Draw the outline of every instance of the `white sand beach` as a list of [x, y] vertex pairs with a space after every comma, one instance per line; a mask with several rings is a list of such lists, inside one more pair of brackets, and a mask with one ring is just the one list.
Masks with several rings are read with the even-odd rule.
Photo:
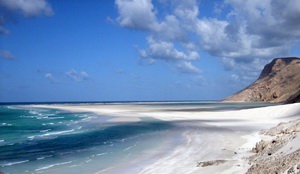
[[[190, 129], [183, 132], [185, 139], [184, 143], [178, 146], [172, 147], [165, 155], [158, 158], [152, 159], [151, 164], [142, 167], [139, 173], [219, 173], [246, 173], [251, 166], [248, 158], [256, 153], [250, 150], [261, 140], [269, 140], [277, 136], [263, 135], [258, 133], [262, 130], [271, 128], [282, 122], [288, 122], [300, 119], [300, 103], [292, 104], [272, 106], [258, 108], [226, 111], [195, 111], [196, 108], [184, 109], [174, 106], [172, 108], [160, 107], [153, 108], [148, 106], [131, 104], [123, 105], [106, 104], [78, 105], [74, 104], [54, 105], [31, 105], [31, 107], [42, 108], [52, 108], [65, 110], [75, 112], [93, 112], [101, 115], [114, 116], [107, 121], [115, 123], [120, 122], [135, 122], [148, 117], [166, 121], [179, 122], [184, 122], [189, 126], [196, 126], [201, 123], [200, 127], [207, 127], [207, 131], [199, 132], [198, 129]], [[295, 141], [288, 141], [287, 146], [296, 150], [300, 148], [300, 143], [298, 143], [299, 136], [299, 132], [295, 131]], [[205, 167], [197, 166], [199, 162], [213, 161], [220, 160], [218, 165], [212, 164]], [[279, 150], [284, 151], [287, 155], [288, 153], [284, 144]]]

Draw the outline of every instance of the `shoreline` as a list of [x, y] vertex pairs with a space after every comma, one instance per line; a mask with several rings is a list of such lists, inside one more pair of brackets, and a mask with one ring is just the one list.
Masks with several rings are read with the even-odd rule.
[[[282, 122], [286, 122], [293, 121], [300, 118], [300, 103], [291, 104], [271, 106], [249, 109], [245, 109], [233, 111], [208, 111], [190, 112], [185, 110], [181, 111], [177, 107], [175, 111], [165, 111], [164, 107], [156, 108], [150, 108], [139, 105], [53, 105], [33, 105], [29, 107], [42, 108], [49, 108], [65, 110], [73, 112], [92, 112], [101, 115], [110, 115], [116, 117], [108, 120], [108, 122], [136, 122], [141, 120], [141, 118], [150, 117], [165, 121], [175, 122], [190, 121], [190, 122], [197, 121], [214, 129], [225, 138], [211, 141], [206, 138], [209, 143], [216, 143], [209, 149], [205, 149], [207, 155], [202, 156], [198, 154], [191, 154], [193, 159], [197, 159], [192, 167], [191, 165], [183, 172], [188, 173], [246, 173], [251, 166], [249, 163], [249, 157], [256, 154], [251, 151], [255, 144], [262, 140], [265, 140], [267, 136], [259, 134], [263, 129], [270, 129]], [[155, 162], [151, 165], [146, 166], [140, 173], [152, 173], [162, 167], [163, 161], [170, 161], [177, 161], [177, 163], [185, 159], [181, 158], [187, 153], [183, 150], [182, 152], [175, 155], [170, 155]], [[198, 162], [213, 161], [216, 160], [226, 160], [218, 165], [214, 164], [206, 167], [196, 167]], [[173, 168], [177, 170], [170, 170], [169, 173], [185, 168], [184, 166], [181, 167], [169, 165], [170, 166], [164, 169], [167, 173], [166, 169]], [[187, 134], [186, 136], [191, 139], [195, 138], [197, 136], [197, 132]], [[226, 148], [217, 145], [220, 144], [230, 143], [231, 142], [236, 142]], [[220, 129], [228, 129], [227, 135]], [[212, 155], [215, 151], [221, 151], [218, 154]], [[201, 148], [195, 143], [193, 147]], [[212, 133], [208, 133], [206, 136], [214, 135]], [[299, 146], [293, 148], [300, 148], [300, 144]], [[188, 146], [186, 150], [190, 150]], [[185, 145], [181, 148], [184, 149]], [[232, 153], [231, 155], [228, 151]]]

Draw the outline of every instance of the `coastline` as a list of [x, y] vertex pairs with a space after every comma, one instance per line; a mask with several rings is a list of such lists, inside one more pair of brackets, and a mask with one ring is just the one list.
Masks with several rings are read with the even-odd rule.
[[[262, 140], [266, 140], [270, 139], [270, 135], [263, 135], [258, 133], [264, 129], [270, 129], [282, 122], [286, 122], [293, 121], [300, 118], [300, 103], [293, 104], [272, 106], [250, 109], [245, 109], [233, 111], [200, 111], [198, 112], [186, 110], [181, 110], [177, 107], [175, 111], [170, 111], [170, 108], [151, 108], [139, 105], [33, 105], [29, 107], [44, 108], [49, 108], [65, 110], [73, 112], [93, 112], [100, 115], [110, 115], [115, 117], [107, 120], [112, 123], [125, 122], [136, 122], [144, 118], [150, 117], [161, 120], [175, 122], [189, 121], [192, 122], [201, 122], [202, 126], [206, 126], [215, 131], [215, 134], [209, 131], [199, 137], [197, 131], [185, 133], [186, 140], [187, 139], [196, 141], [188, 145], [181, 145], [171, 151], [168, 155], [157, 160], [150, 165], [144, 166], [140, 173], [154, 173], [162, 170], [166, 173], [171, 173], [175, 171], [189, 173], [246, 173], [251, 166], [249, 157], [256, 154], [251, 151], [255, 144]], [[224, 160], [225, 162], [217, 165], [213, 164], [206, 167], [197, 167], [198, 162], [213, 161], [216, 160]], [[300, 148], [300, 145], [294, 145], [295, 150]], [[179, 165], [184, 161], [187, 165]], [[230, 131], [223, 131], [225, 129]], [[200, 143], [198, 140], [202, 140]]]

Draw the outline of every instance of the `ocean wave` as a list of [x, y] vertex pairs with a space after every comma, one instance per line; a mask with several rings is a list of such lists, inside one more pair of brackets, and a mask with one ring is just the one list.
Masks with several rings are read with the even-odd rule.
[[44, 114], [46, 115], [42, 114], [37, 114], [39, 115], [22, 115], [18, 117], [23, 118], [27, 118], [42, 119], [50, 119], [48, 120], [53, 119], [60, 119], [65, 117], [50, 117], [55, 114]]
[[41, 133], [50, 131], [52, 129], [45, 129], [47, 130], [42, 130], [40, 131]]
[[130, 146], [128, 147], [123, 150], [124, 152], [129, 150], [133, 148], [135, 146]]
[[12, 126], [12, 124], [6, 123], [1, 123], [0, 126]]
[[113, 169], [115, 167], [108, 167], [110, 168], [106, 168], [102, 170], [97, 172], [98, 173], [94, 173], [97, 174], [104, 173], [105, 171], [105, 173], [109, 170]]
[[62, 119], [66, 118], [61, 116], [59, 117], [47, 117], [47, 119]]
[[70, 154], [74, 154], [76, 152], [74, 151], [69, 151], [65, 152], [59, 153], [60, 156], [69, 155]]
[[69, 126], [75, 125], [81, 122], [78, 121], [71, 120], [68, 122], [69, 123], [65, 125]]
[[48, 155], [46, 156], [38, 157], [37, 160], [43, 160], [43, 159], [52, 157], [54, 155]]
[[[55, 119], [59, 117], [51, 117], [57, 115], [53, 113], [49, 113], [45, 112], [48, 110], [29, 110], [29, 114], [32, 114], [28, 116], [25, 116], [29, 118], [44, 119]], [[63, 116], [62, 118], [64, 118]]]
[[85, 118], [81, 120], [83, 121], [91, 121], [93, 119], [98, 118], [94, 116], [87, 116], [89, 117], [83, 117]]
[[43, 117], [47, 117], [49, 115], [42, 112], [45, 112], [45, 110], [29, 110], [29, 113], [35, 116]]
[[28, 160], [22, 160], [24, 161], [19, 161], [7, 163], [2, 165], [2, 167], [10, 166], [23, 163], [28, 162], [30, 161]]
[[49, 165], [36, 169], [35, 170], [35, 171], [39, 171], [48, 169], [56, 166], [68, 164], [72, 163], [72, 161], [68, 161], [68, 162], [57, 163]]
[[67, 166], [70, 168], [77, 167], [81, 165], [70, 165], [72, 166]]
[[103, 153], [96, 154], [96, 156], [102, 156], [108, 154], [107, 152]]
[[10, 144], [6, 144], [4, 145], [11, 146], [12, 146], [16, 144], [17, 143], [8, 143]]
[[97, 148], [95, 147], [91, 147], [93, 148], [89, 148], [79, 149], [75, 151], [77, 152], [84, 152], [94, 150]]
[[29, 113], [35, 115], [37, 115], [39, 113], [35, 110], [29, 110]]
[[36, 118], [38, 116], [33, 116], [22, 115], [18, 117], [22, 118]]
[[5, 106], [5, 108], [10, 109], [21, 109], [13, 106], [12, 106]]
[[134, 145], [128, 147], [123, 150], [123, 152], [127, 151], [137, 146], [137, 144], [141, 143], [138, 141], [139, 142], [135, 142]]
[[82, 128], [82, 126], [80, 126], [75, 129], [77, 130], [81, 130]]
[[41, 135], [35, 135], [27, 137], [30, 141], [36, 140], [47, 139], [54, 139], [58, 138], [58, 136], [44, 137], [46, 136], [42, 137]]
[[57, 135], [66, 134], [74, 131], [74, 129], [69, 130], [63, 131], [52, 132], [41, 135], [42, 136], [48, 136]]
[[82, 115], [77, 116], [80, 118], [85, 118], [89, 116], [86, 114]]
[[63, 135], [69, 134], [69, 133], [74, 131], [76, 129], [73, 129], [64, 131], [51, 132], [40, 135], [28, 136], [27, 138], [31, 140], [38, 138], [43, 138], [47, 137], [45, 138], [51, 137], [53, 140], [53, 138], [57, 138], [57, 135], [60, 135], [65, 134]]
[[129, 153], [124, 157], [126, 158], [130, 157], [132, 154], [133, 153]]

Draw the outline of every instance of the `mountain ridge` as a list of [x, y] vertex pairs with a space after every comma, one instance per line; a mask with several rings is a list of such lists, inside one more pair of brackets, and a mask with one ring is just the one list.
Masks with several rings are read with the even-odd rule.
[[300, 102], [300, 57], [285, 57], [283, 58], [277, 58], [273, 59], [270, 63], [265, 66], [257, 80], [244, 89], [225, 99], [224, 101], [229, 102], [268, 102], [291, 103]]

